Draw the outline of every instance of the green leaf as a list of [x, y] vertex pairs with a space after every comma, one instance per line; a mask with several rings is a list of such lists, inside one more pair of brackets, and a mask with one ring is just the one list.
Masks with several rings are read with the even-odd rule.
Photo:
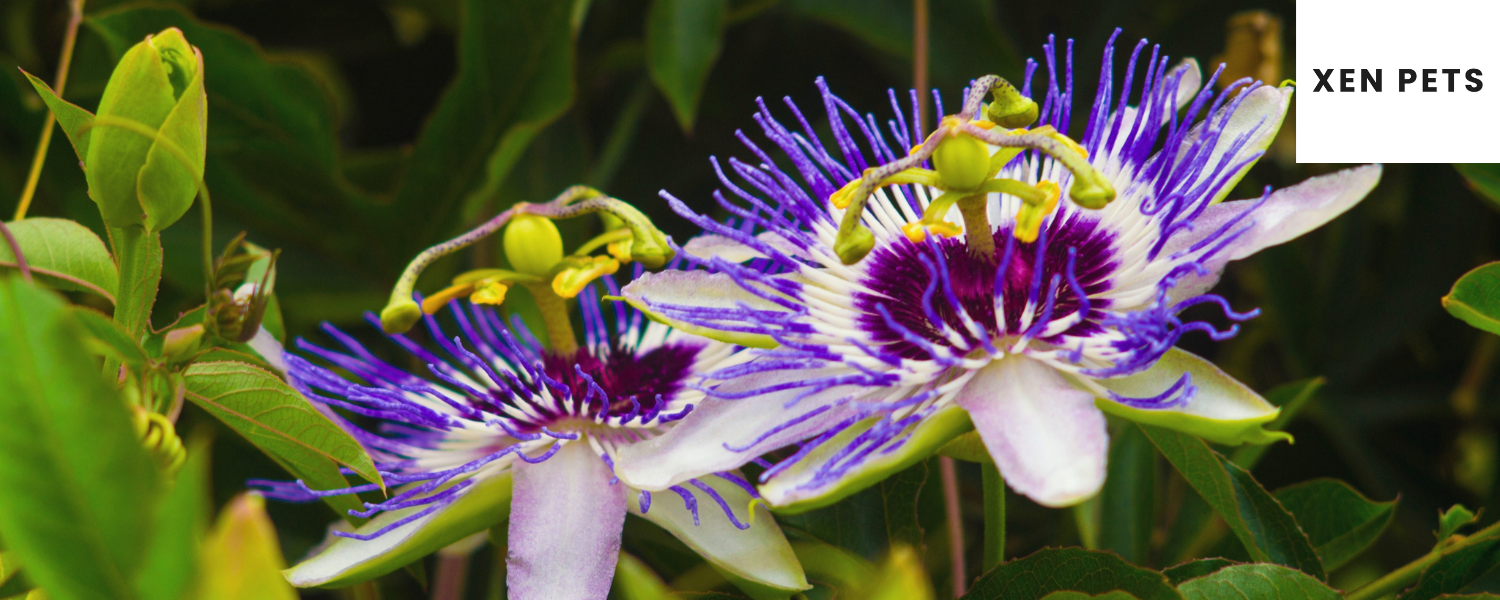
[[75, 317], [90, 336], [84, 342], [98, 353], [111, 357], [134, 368], [142, 368], [148, 360], [145, 350], [133, 339], [123, 326], [106, 316], [91, 309], [83, 307], [74, 307]]
[[621, 600], [662, 600], [669, 598], [672, 590], [665, 582], [642, 561], [629, 553], [621, 552], [617, 565], [613, 585], [613, 589]]
[[1163, 573], [1173, 585], [1178, 585], [1187, 580], [1208, 575], [1226, 567], [1236, 565], [1234, 561], [1222, 558], [1205, 558], [1190, 561], [1165, 569]]
[[1491, 333], [1500, 334], [1500, 262], [1492, 262], [1473, 269], [1457, 280], [1449, 293], [1441, 299], [1442, 305], [1451, 315], [1464, 321], [1472, 326]]
[[1415, 585], [1399, 596], [1396, 600], [1428, 600], [1446, 594], [1458, 594], [1483, 592], [1500, 593], [1500, 557], [1500, 540], [1485, 540], [1468, 546], [1443, 556], [1424, 570]]
[[1326, 573], [1313, 546], [1290, 513], [1247, 472], [1213, 450], [1201, 439], [1159, 427], [1141, 426], [1145, 433], [1202, 498], [1221, 515], [1255, 561], [1287, 565], [1322, 579], [1326, 578]]
[[1452, 166], [1467, 180], [1469, 187], [1488, 201], [1493, 208], [1500, 208], [1500, 164], [1461, 164], [1457, 163]]
[[146, 549], [146, 556], [138, 586], [142, 600], [180, 600], [184, 598], [193, 582], [200, 550], [200, 541], [204, 537], [212, 508], [209, 495], [209, 445], [206, 438], [191, 444], [185, 461], [171, 490], [157, 508], [157, 524], [151, 544]]
[[141, 542], [152, 529], [153, 507], [161, 484], [156, 469], [137, 439], [127, 408], [105, 380], [84, 346], [84, 333], [70, 309], [54, 294], [23, 282], [17, 277], [0, 278], [0, 354], [0, 424], [0, 490], [0, 530], [7, 546], [25, 565], [28, 578], [56, 598], [130, 599], [136, 596], [132, 580], [142, 564]]
[[[57, 289], [71, 291], [90, 291], [114, 302], [118, 276], [114, 262], [101, 239], [89, 229], [78, 223], [67, 219], [34, 217], [5, 224], [15, 237], [28, 264], [38, 279]], [[15, 258], [8, 244], [0, 242], [0, 266], [16, 267]]]
[[4, 599], [22, 596], [34, 588], [16, 559], [13, 553], [0, 548], [0, 599]]
[[393, 245], [403, 261], [437, 239], [451, 234], [460, 224], [475, 217], [486, 202], [495, 195], [528, 144], [549, 123], [560, 117], [575, 100], [575, 50], [571, 27], [571, 3], [548, 0], [519, 0], [515, 1], [465, 0], [458, 46], [459, 71], [416, 142], [405, 178], [394, 202], [393, 223], [407, 230]]
[[345, 466], [370, 482], [381, 483], [380, 476], [366, 451], [349, 433], [321, 413], [303, 396], [274, 375], [262, 369], [240, 362], [196, 362], [184, 372], [189, 399], [215, 416], [268, 454], [294, 467], [294, 475], [317, 469], [330, 462]]
[[651, 78], [669, 102], [683, 131], [691, 132], [707, 78], [721, 51], [727, 0], [652, 0], [646, 18], [647, 64]]
[[47, 83], [23, 70], [22, 72], [46, 104], [74, 148], [81, 163], [87, 154], [91, 130], [87, 128], [94, 120], [94, 115], [88, 111], [64, 100], [57, 95]]
[[246, 493], [232, 500], [221, 513], [213, 530], [204, 544], [203, 569], [200, 586], [205, 597], [221, 600], [297, 600], [299, 595], [282, 574], [285, 564], [274, 528], [264, 509], [264, 499], [258, 495]]
[[1439, 546], [1460, 529], [1476, 521], [1479, 517], [1461, 504], [1455, 504], [1446, 511], [1440, 513], [1439, 529], [1435, 532]]
[[1114, 551], [1132, 564], [1146, 564], [1149, 555], [1151, 536], [1155, 527], [1156, 453], [1150, 442], [1139, 428], [1126, 424], [1113, 439], [1107, 463], [1108, 473], [1099, 498], [1099, 549]]
[[1126, 592], [1117, 590], [1097, 595], [1092, 595], [1081, 592], [1069, 591], [1061, 591], [1050, 593], [1041, 600], [1137, 600], [1134, 596]]
[[1273, 495], [1292, 514], [1313, 545], [1325, 568], [1330, 571], [1339, 568], [1375, 542], [1393, 520], [1399, 499], [1386, 502], [1371, 501], [1342, 481], [1320, 478], [1279, 489]]
[[1005, 563], [987, 572], [976, 581], [970, 591], [961, 598], [968, 600], [1037, 600], [1055, 591], [1073, 591], [1096, 595], [1118, 590], [1126, 592], [1142, 600], [1180, 600], [1181, 596], [1161, 573], [1131, 565], [1113, 553], [1086, 550], [1079, 548], [1046, 548], [1026, 557]]
[[1320, 581], [1304, 573], [1280, 565], [1266, 564], [1244, 564], [1227, 567], [1209, 575], [1184, 582], [1178, 587], [1186, 600], [1339, 600], [1342, 596]]
[[918, 463], [832, 505], [792, 515], [777, 515], [783, 527], [872, 560], [882, 557], [893, 544], [921, 547], [922, 531], [917, 521], [917, 499], [928, 472], [926, 463]]

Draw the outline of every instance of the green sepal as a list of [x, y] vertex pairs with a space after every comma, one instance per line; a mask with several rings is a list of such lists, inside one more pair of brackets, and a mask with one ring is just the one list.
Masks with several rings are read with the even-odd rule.
[[874, 454], [854, 471], [840, 478], [836, 484], [819, 490], [813, 495], [785, 500], [790, 495], [797, 494], [804, 475], [808, 475], [832, 455], [844, 449], [851, 440], [876, 424], [882, 417], [872, 417], [847, 429], [823, 444], [792, 467], [778, 474], [760, 487], [760, 493], [777, 514], [792, 515], [831, 505], [925, 459], [956, 438], [973, 428], [967, 412], [957, 405], [950, 405], [935, 412], [912, 427], [910, 437], [896, 450], [888, 454]]
[[[110, 126], [92, 128], [88, 152], [84, 157], [85, 171], [90, 197], [97, 203], [106, 224], [117, 227], [144, 226], [144, 210], [137, 196], [137, 177], [155, 140], [131, 129]], [[96, 117], [129, 121], [154, 131], [163, 123], [176, 105], [169, 79], [157, 52], [149, 42], [142, 41], [127, 51], [117, 64], [105, 88]]]
[[[137, 195], [146, 214], [145, 227], [151, 231], [161, 231], [182, 217], [190, 207], [197, 194], [205, 169], [207, 104], [200, 54], [194, 48], [189, 56], [197, 65], [177, 103], [159, 128], [157, 140], [153, 143], [137, 179]], [[182, 40], [179, 32], [175, 39]]]
[[[309, 558], [283, 572], [287, 578], [296, 587], [341, 587], [367, 581], [397, 570], [457, 541], [508, 521], [512, 492], [512, 474], [506, 472], [480, 480], [450, 504], [425, 517], [369, 541], [330, 536], [322, 548]], [[381, 513], [355, 531], [361, 534], [369, 534], [425, 508], [413, 507]]]
[[73, 147], [81, 162], [87, 154], [91, 133], [89, 127], [95, 117], [92, 113], [59, 97], [47, 84], [38, 78], [22, 70], [23, 74], [30, 82], [54, 116]]
[[[1151, 395], [1167, 389], [1163, 382], [1174, 381], [1184, 373], [1190, 374], [1192, 384], [1199, 388], [1198, 397], [1184, 409], [1139, 409], [1109, 399], [1101, 394], [1096, 400], [1096, 405], [1105, 412], [1143, 424], [1162, 427], [1196, 436], [1216, 443], [1228, 445], [1253, 444], [1268, 444], [1280, 441], [1292, 442], [1292, 436], [1285, 432], [1265, 429], [1265, 425], [1275, 420], [1281, 411], [1252, 390], [1221, 371], [1212, 363], [1174, 346], [1148, 371], [1117, 379], [1097, 380], [1097, 384], [1127, 396]], [[1189, 412], [1210, 406], [1205, 394], [1217, 395], [1212, 405], [1221, 408], [1233, 405], [1231, 412], [1247, 416], [1240, 418], [1214, 418]], [[1153, 382], [1142, 387], [1143, 382]]]

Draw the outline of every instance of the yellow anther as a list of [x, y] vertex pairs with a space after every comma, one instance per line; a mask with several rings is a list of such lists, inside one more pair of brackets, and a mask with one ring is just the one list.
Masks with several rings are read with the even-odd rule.
[[508, 286], [498, 281], [489, 280], [480, 283], [469, 297], [471, 302], [478, 304], [497, 305], [502, 304], [508, 291]]
[[1055, 132], [1049, 136], [1059, 141], [1078, 154], [1083, 158], [1087, 159], [1089, 155], [1088, 151], [1071, 138], [1063, 134]]
[[613, 242], [607, 245], [607, 251], [609, 255], [613, 257], [621, 263], [629, 263], [632, 259], [631, 253], [633, 238], [628, 238], [620, 241]]
[[908, 223], [901, 226], [902, 233], [912, 242], [918, 243], [925, 242], [927, 231], [946, 237], [954, 237], [963, 233], [961, 226], [945, 221], [929, 222], [920, 220], [915, 222]]
[[908, 155], [914, 155], [920, 151], [923, 147], [923, 143], [918, 143], [911, 148]]
[[997, 126], [995, 123], [989, 121], [981, 120], [974, 120], [969, 123], [982, 129], [988, 130], [992, 129]]
[[474, 281], [452, 285], [428, 297], [424, 298], [421, 304], [422, 312], [428, 315], [436, 314], [452, 300], [471, 295], [476, 287]]
[[830, 197], [830, 201], [835, 208], [842, 209], [847, 209], [852, 200], [851, 196], [854, 191], [862, 182], [862, 178], [856, 178], [843, 186]]
[[610, 257], [602, 256], [595, 256], [576, 261], [574, 265], [563, 269], [552, 279], [552, 290], [559, 296], [565, 298], [574, 298], [592, 281], [605, 275], [609, 275], [618, 271], [620, 262]]
[[1023, 202], [1017, 214], [1014, 234], [1017, 240], [1024, 243], [1035, 242], [1038, 238], [1043, 219], [1055, 210], [1060, 200], [1060, 187], [1054, 182], [1042, 180], [1034, 187], [1046, 195], [1044, 200], [1037, 204]]

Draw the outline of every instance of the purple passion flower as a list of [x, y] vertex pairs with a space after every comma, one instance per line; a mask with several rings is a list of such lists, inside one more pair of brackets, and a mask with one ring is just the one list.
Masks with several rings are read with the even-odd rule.
[[[752, 583], [790, 592], [807, 588], [804, 575], [781, 532], [764, 508], [752, 505], [755, 488], [730, 468], [689, 479], [654, 493], [629, 487], [613, 475], [613, 464], [621, 450], [658, 436], [680, 425], [704, 396], [692, 382], [696, 370], [710, 370], [738, 360], [733, 346], [689, 335], [650, 321], [621, 302], [608, 319], [590, 288], [580, 298], [587, 344], [569, 357], [546, 350], [517, 319], [510, 327], [491, 309], [463, 301], [448, 304], [461, 336], [447, 337], [431, 315], [425, 317], [432, 344], [423, 345], [405, 335], [387, 336], [426, 369], [414, 373], [386, 362], [331, 324], [322, 328], [343, 350], [327, 349], [299, 339], [298, 349], [349, 376], [290, 353], [285, 355], [290, 383], [355, 435], [371, 454], [391, 490], [389, 497], [350, 514], [372, 519], [354, 531], [336, 531], [311, 557], [286, 572], [296, 586], [347, 585], [389, 572], [442, 547], [509, 520], [508, 586], [512, 598], [601, 599], [608, 594], [619, 554], [625, 514], [634, 513], [663, 526], [716, 565]], [[322, 491], [294, 482], [254, 481], [269, 498], [309, 502], [326, 496], [379, 491], [374, 484]], [[358, 416], [372, 428], [360, 427], [331, 409]], [[604, 279], [611, 292], [619, 293], [612, 279]]]
[[1048, 85], [1031, 87], [1038, 64], [1029, 60], [1020, 90], [990, 75], [964, 92], [964, 106], [929, 135], [920, 130], [912, 91], [908, 114], [890, 91], [893, 118], [880, 123], [872, 113], [861, 114], [817, 80], [831, 136], [818, 136], [804, 113], [787, 98], [780, 120], [763, 99], [753, 117], [766, 141], [738, 134], [753, 159], [711, 160], [724, 188], [713, 197], [732, 218], [716, 223], [663, 191], [675, 210], [707, 231], [681, 249], [695, 268], [647, 275], [623, 289], [631, 304], [679, 328], [752, 347], [752, 359], [705, 373], [708, 397], [678, 430], [622, 451], [615, 473], [632, 486], [659, 490], [784, 448], [760, 478], [762, 495], [772, 505], [791, 511], [829, 503], [921, 458], [972, 427], [1011, 488], [1046, 506], [1067, 506], [1096, 494], [1104, 481], [1108, 442], [1105, 413], [1230, 444], [1267, 443], [1290, 436], [1261, 428], [1279, 412], [1256, 393], [1174, 343], [1191, 331], [1222, 341], [1238, 331], [1178, 317], [1188, 306], [1215, 305], [1230, 322], [1253, 318], [1259, 311], [1235, 312], [1221, 296], [1208, 294], [1228, 262], [1295, 238], [1351, 208], [1378, 183], [1379, 165], [1349, 169], [1246, 200], [1222, 201], [1270, 143], [1286, 112], [1293, 90], [1244, 79], [1214, 90], [1221, 67], [1203, 88], [1197, 64], [1190, 59], [1173, 66], [1144, 40], [1135, 46], [1117, 92], [1112, 37], [1080, 139], [1065, 137], [1075, 107], [1071, 40], [1059, 74], [1055, 43], [1045, 46]]

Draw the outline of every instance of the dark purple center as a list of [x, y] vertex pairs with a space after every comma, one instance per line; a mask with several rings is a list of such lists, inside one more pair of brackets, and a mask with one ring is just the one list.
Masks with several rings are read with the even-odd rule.
[[[603, 407], [596, 394], [588, 407], [580, 407], [583, 400], [589, 397], [590, 387], [586, 375], [602, 390], [609, 403], [608, 414], [615, 415], [630, 413], [639, 404], [641, 414], [652, 414], [661, 409], [658, 400], [669, 401], [680, 391], [692, 372], [692, 367], [703, 344], [678, 343], [661, 346], [640, 354], [616, 347], [602, 360], [583, 351], [566, 358], [549, 352], [543, 356], [543, 370], [548, 376], [568, 389], [569, 399], [563, 401], [571, 408], [557, 411], [550, 417], [585, 416], [592, 418]], [[559, 397], [558, 390], [553, 389], [553, 397]]]
[[[892, 244], [882, 245], [867, 258], [871, 266], [863, 283], [876, 294], [856, 293], [855, 306], [861, 311], [860, 325], [879, 345], [880, 349], [910, 359], [924, 360], [932, 357], [919, 345], [911, 342], [882, 316], [876, 306], [884, 306], [896, 325], [937, 346], [953, 346], [929, 315], [928, 306], [941, 322], [961, 334], [968, 348], [978, 347], [979, 341], [970, 334], [939, 282], [924, 307], [924, 299], [935, 277], [921, 257], [937, 268], [933, 248], [926, 242], [918, 244], [902, 238]], [[1074, 217], [1049, 226], [1045, 239], [1030, 243], [1016, 243], [1005, 269], [1003, 286], [1006, 332], [1013, 335], [1021, 333], [1021, 319], [1031, 298], [1039, 250], [1041, 254], [1041, 281], [1033, 309], [1033, 322], [1041, 318], [1053, 275], [1061, 276], [1050, 319], [1054, 321], [1078, 312], [1081, 304], [1068, 279], [1069, 248], [1077, 250], [1073, 274], [1087, 296], [1093, 296], [1110, 289], [1109, 275], [1119, 266], [1111, 247], [1115, 235], [1093, 220]], [[949, 282], [957, 302], [975, 323], [986, 329], [992, 337], [999, 333], [995, 312], [996, 276], [1010, 236], [1009, 228], [995, 231], [995, 250], [992, 257], [975, 256], [961, 238], [938, 238], [936, 245], [946, 263]], [[1096, 317], [1091, 315], [1061, 335], [1085, 335], [1099, 331]], [[1104, 308], [1102, 300], [1092, 300], [1090, 310]]]

